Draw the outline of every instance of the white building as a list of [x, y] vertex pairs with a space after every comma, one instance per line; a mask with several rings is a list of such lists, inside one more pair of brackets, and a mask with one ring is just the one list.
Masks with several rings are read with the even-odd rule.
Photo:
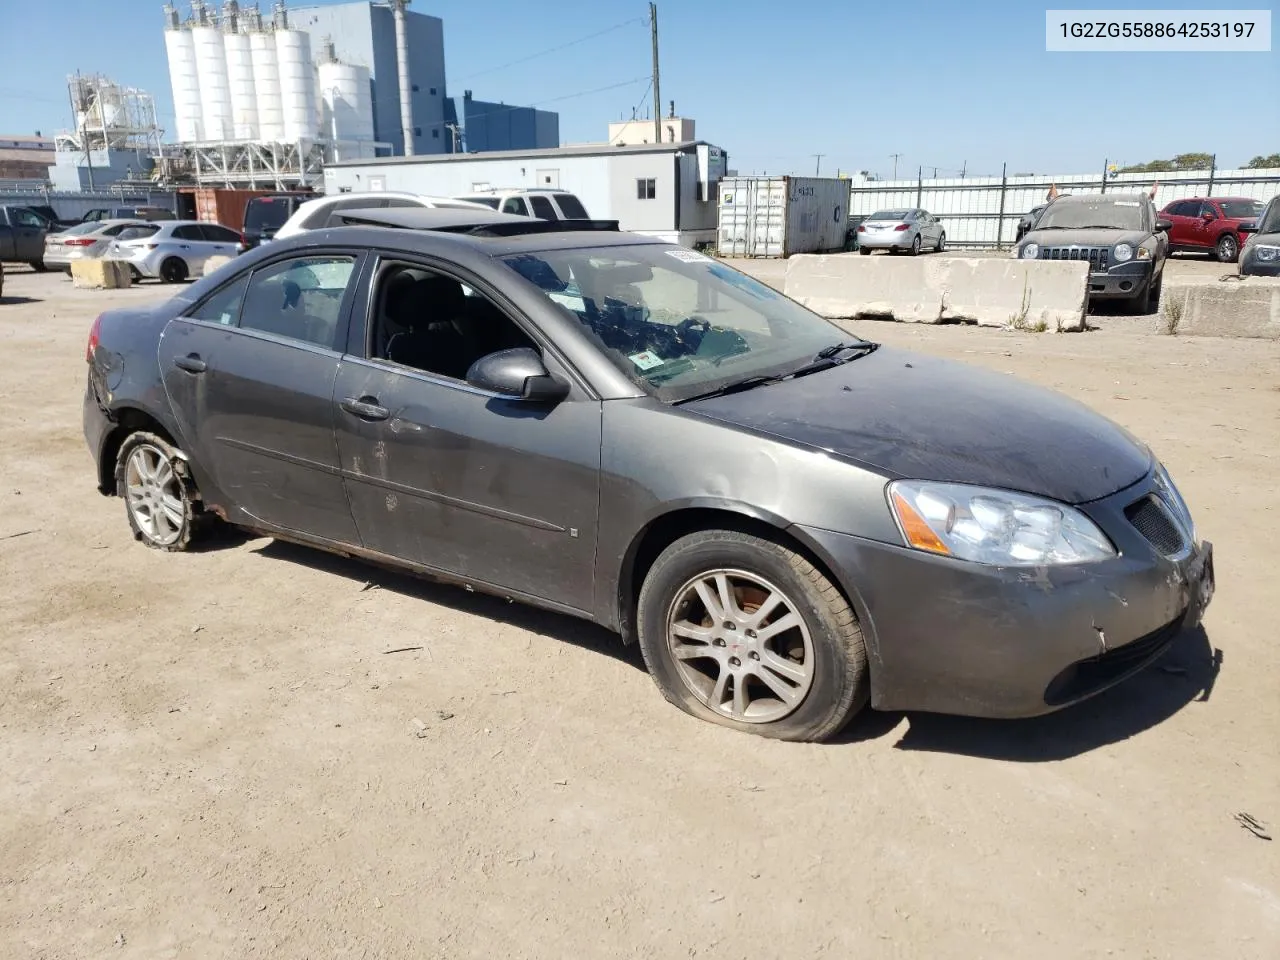
[[553, 188], [575, 193], [593, 219], [618, 220], [621, 228], [689, 246], [715, 243], [717, 227], [717, 184], [724, 175], [727, 155], [719, 148], [700, 141], [614, 146], [595, 144], [537, 150], [488, 152], [481, 154], [372, 158], [329, 164], [324, 171], [324, 193], [394, 190], [437, 196], [457, 196], [491, 188]]
[[[654, 123], [652, 119], [645, 120], [634, 119], [608, 123], [608, 143], [612, 145], [622, 145], [654, 143]], [[690, 142], [696, 139], [694, 119], [670, 116], [658, 120], [662, 143]]]

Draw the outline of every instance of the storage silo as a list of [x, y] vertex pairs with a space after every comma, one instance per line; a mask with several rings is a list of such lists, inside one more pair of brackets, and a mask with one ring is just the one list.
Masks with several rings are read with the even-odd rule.
[[180, 25], [176, 11], [171, 6], [165, 8], [166, 18], [165, 41], [175, 114], [175, 137], [180, 142], [193, 142], [201, 140], [203, 128], [201, 94], [196, 63], [194, 39], [192, 33]]
[[320, 134], [342, 141], [373, 141], [374, 129], [370, 72], [368, 68], [335, 61], [320, 62], [319, 69], [320, 94], [325, 108], [325, 123]]
[[285, 140], [282, 97], [275, 36], [270, 32], [260, 31], [249, 34], [255, 94], [258, 129], [258, 138], [264, 141], [275, 142]]
[[231, 31], [223, 36], [231, 103], [233, 135], [236, 140], [253, 140], [259, 137], [258, 109], [250, 35]]
[[275, 36], [283, 115], [284, 140], [315, 139], [317, 132], [317, 105], [315, 93], [316, 84], [308, 34], [303, 31], [285, 28], [276, 30]]
[[203, 124], [203, 139], [209, 141], [226, 141], [234, 138], [231, 99], [223, 34], [217, 25], [197, 25], [191, 31], [195, 48], [195, 61], [199, 76]]

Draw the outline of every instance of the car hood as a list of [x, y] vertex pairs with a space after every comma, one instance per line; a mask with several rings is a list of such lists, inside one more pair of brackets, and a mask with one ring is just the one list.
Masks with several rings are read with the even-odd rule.
[[1152, 234], [1142, 230], [1095, 229], [1033, 230], [1024, 236], [1022, 243], [1034, 242], [1043, 246], [1113, 246], [1123, 242], [1136, 246], [1147, 240]]
[[967, 483], [1020, 491], [1072, 504], [1103, 498], [1140, 480], [1154, 465], [1146, 445], [1114, 423], [1072, 399], [1001, 374], [906, 351], [882, 348], [871, 354], [825, 371], [737, 393], [685, 403], [681, 409], [747, 429], [828, 452], [894, 477]]

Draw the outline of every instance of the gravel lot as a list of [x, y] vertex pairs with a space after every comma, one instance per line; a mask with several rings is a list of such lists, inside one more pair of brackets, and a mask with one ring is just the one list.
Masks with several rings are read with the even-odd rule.
[[1158, 666], [1088, 704], [1034, 722], [986, 722], [922, 715], [863, 714], [836, 745], [770, 743], [692, 720], [664, 703], [631, 650], [584, 624], [262, 539], [226, 538], [201, 552], [166, 556], [132, 542], [121, 503], [97, 495], [79, 425], [86, 330], [96, 310], [165, 296], [157, 285], [116, 292], [75, 291], [63, 277], [13, 270], [0, 315], [0, 771], [0, 948], [11, 958], [591, 957], [1220, 958], [1272, 960], [1280, 955], [1280, 844], [1258, 838], [1236, 820], [1246, 813], [1280, 834], [1280, 689], [1274, 612], [1275, 544], [1280, 541], [1280, 343], [1153, 336], [1125, 324], [1082, 335], [1016, 334], [977, 328], [858, 324], [858, 334], [1019, 375], [1075, 396], [1145, 437], [1168, 463], [1217, 551], [1218, 594], [1202, 629], [1184, 636]]

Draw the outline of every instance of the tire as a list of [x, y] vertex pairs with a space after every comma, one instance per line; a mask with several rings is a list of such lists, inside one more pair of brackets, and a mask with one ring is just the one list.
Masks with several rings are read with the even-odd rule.
[[1149, 287], [1146, 294], [1146, 309], [1144, 313], [1150, 314], [1159, 312], [1162, 292], [1163, 272]]
[[182, 283], [188, 278], [189, 272], [185, 261], [178, 257], [170, 257], [162, 262], [160, 269], [160, 276], [163, 283]]
[[[853, 611], [840, 591], [803, 556], [779, 544], [746, 533], [707, 529], [675, 541], [657, 558], [644, 581], [636, 608], [640, 649], [650, 674], [666, 699], [690, 715], [744, 732], [788, 741], [822, 741], [838, 733], [869, 700], [869, 670], [863, 637]], [[758, 623], [756, 611], [775, 593], [779, 599]], [[757, 637], [785, 619], [795, 621], [771, 636]], [[734, 608], [723, 614], [726, 587]], [[685, 623], [683, 634], [671, 631], [671, 625]]]
[[858, 250], [859, 254], [863, 256], [868, 256], [872, 253], [871, 249], [863, 247], [859, 247]]
[[41, 273], [46, 272], [48, 268], [43, 261], [43, 259], [40, 259], [29, 263], [35, 272]]
[[913, 240], [910, 249], [911, 256], [917, 256], [921, 253], [922, 245], [921, 237], [918, 233]]
[[1235, 262], [1238, 256], [1240, 247], [1239, 242], [1235, 234], [1225, 233], [1218, 239], [1213, 251], [1214, 257], [1218, 262], [1231, 263]]
[[172, 444], [150, 432], [138, 431], [126, 438], [119, 451], [116, 467], [117, 495], [124, 500], [128, 522], [136, 540], [151, 548], [171, 552], [184, 552], [206, 527], [208, 516], [200, 509], [197, 490], [187, 465]]
[[939, 253], [945, 252], [946, 244], [946, 237], [945, 232], [940, 234], [936, 250]]

